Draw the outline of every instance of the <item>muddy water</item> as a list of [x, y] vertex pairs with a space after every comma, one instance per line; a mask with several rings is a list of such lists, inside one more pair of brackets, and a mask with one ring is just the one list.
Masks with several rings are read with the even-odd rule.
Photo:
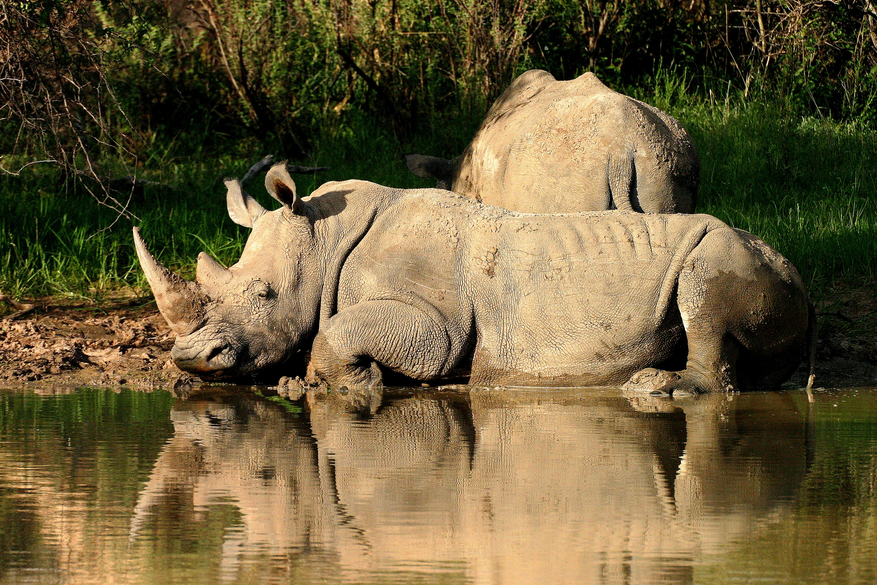
[[877, 583], [877, 389], [817, 392], [812, 406], [800, 392], [711, 397], [678, 401], [627, 397], [615, 390], [534, 390], [390, 391], [381, 396], [316, 396], [296, 403], [269, 399], [241, 389], [212, 389], [182, 401], [165, 394], [83, 389], [63, 396], [0, 391], [0, 583], [656, 583]]

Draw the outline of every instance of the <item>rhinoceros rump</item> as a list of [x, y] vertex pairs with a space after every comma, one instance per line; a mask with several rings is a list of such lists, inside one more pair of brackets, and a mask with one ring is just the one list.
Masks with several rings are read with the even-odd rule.
[[717, 391], [732, 388], [774, 387], [787, 379], [806, 352], [812, 320], [805, 288], [793, 265], [756, 237], [705, 215], [661, 215], [616, 211], [561, 215], [527, 215], [487, 206], [439, 189], [397, 190], [362, 181], [329, 182], [303, 200], [282, 165], [277, 165], [266, 176], [267, 191], [284, 206], [269, 213], [241, 189], [238, 181], [227, 181], [229, 216], [253, 229], [238, 263], [226, 269], [203, 253], [199, 257], [195, 282], [184, 282], [155, 262], [135, 230], [138, 254], [161, 311], [178, 335], [172, 354], [179, 368], [204, 375], [250, 374], [303, 361], [299, 353], [310, 349], [310, 372], [335, 386], [376, 386], [390, 371], [421, 382], [467, 378], [474, 384], [582, 386], [625, 383], [649, 390]]
[[658, 213], [692, 213], [695, 207], [699, 178], [699, 156], [690, 136], [675, 119], [654, 107], [611, 90], [590, 72], [570, 81], [557, 81], [548, 71], [532, 70], [520, 75], [493, 104], [473, 139], [461, 156], [453, 160], [421, 155], [410, 155], [405, 159], [409, 169], [418, 176], [437, 178], [440, 186], [488, 204], [526, 213], [569, 213], [594, 210], [620, 209]]

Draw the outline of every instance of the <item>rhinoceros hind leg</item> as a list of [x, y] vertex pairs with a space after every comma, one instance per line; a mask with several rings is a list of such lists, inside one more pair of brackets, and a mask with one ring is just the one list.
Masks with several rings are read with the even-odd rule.
[[652, 368], [646, 368], [633, 374], [629, 380], [622, 386], [622, 391], [646, 394], [653, 397], [664, 398], [672, 396], [678, 398], [712, 392], [725, 388], [726, 386], [711, 376], [704, 376], [693, 371], [685, 370], [675, 372]]
[[724, 391], [736, 389], [769, 389], [777, 386], [791, 375], [806, 351], [809, 308], [806, 291], [800, 277], [789, 262], [755, 236], [735, 229], [717, 229], [708, 233], [688, 257], [678, 279], [677, 297], [679, 310], [686, 330], [688, 357], [684, 376], [710, 391]]

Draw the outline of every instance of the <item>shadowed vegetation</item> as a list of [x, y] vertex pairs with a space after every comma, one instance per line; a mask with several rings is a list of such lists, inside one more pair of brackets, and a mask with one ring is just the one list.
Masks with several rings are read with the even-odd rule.
[[[301, 164], [332, 167], [329, 172], [296, 178], [303, 194], [329, 179], [360, 178], [398, 187], [431, 186], [407, 173], [400, 157], [410, 151], [453, 157], [461, 152], [493, 98], [520, 72], [538, 66], [565, 80], [592, 69], [611, 86], [674, 114], [692, 133], [703, 157], [699, 209], [759, 235], [793, 261], [817, 296], [838, 285], [872, 285], [877, 257], [875, 190], [877, 91], [877, 18], [870, 0], [813, 3], [796, 0], [732, 0], [717, 3], [652, 0], [637, 2], [542, 0], [473, 2], [469, 0], [395, 1], [140, 0], [124, 3], [111, 0], [11, 0], [0, 4], [0, 143], [0, 225], [0, 292], [16, 297], [61, 294], [93, 298], [120, 287], [146, 290], [133, 250], [129, 229], [136, 224], [161, 260], [191, 276], [198, 251], [204, 249], [228, 264], [237, 257], [247, 234], [226, 218], [222, 177], [241, 175], [268, 151]], [[247, 188], [271, 208], [258, 177]]]

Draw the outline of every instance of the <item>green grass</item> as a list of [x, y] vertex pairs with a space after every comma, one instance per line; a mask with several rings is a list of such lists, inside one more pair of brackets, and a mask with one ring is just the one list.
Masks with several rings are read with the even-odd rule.
[[[195, 259], [202, 249], [226, 264], [232, 264], [241, 253], [248, 231], [232, 223], [226, 213], [224, 176], [241, 176], [266, 152], [256, 152], [252, 156], [195, 163], [178, 160], [166, 161], [140, 169], [140, 177], [156, 184], [145, 187], [143, 195], [132, 201], [128, 209], [137, 219], [125, 218], [98, 203], [86, 193], [68, 193], [58, 184], [56, 171], [46, 166], [18, 176], [0, 176], [0, 292], [16, 298], [50, 295], [93, 298], [124, 287], [146, 294], [148, 289], [136, 259], [131, 232], [132, 225], [138, 225], [152, 252], [164, 263], [188, 277], [193, 276]], [[309, 163], [332, 167], [317, 176], [301, 175], [296, 178], [300, 194], [308, 194], [325, 181], [359, 177], [397, 186], [414, 186], [418, 180], [405, 170], [400, 147], [383, 135], [370, 148], [365, 138], [346, 133], [331, 137], [332, 147]], [[264, 190], [261, 175], [246, 186], [247, 190], [269, 209], [277, 207]]]
[[[146, 188], [143, 200], [131, 202], [130, 209], [141, 221], [122, 218], [84, 193], [65, 193], [58, 188], [54, 174], [49, 172], [0, 179], [0, 291], [15, 297], [61, 295], [98, 298], [102, 293], [123, 287], [134, 287], [144, 291], [145, 284], [136, 261], [131, 233], [132, 224], [141, 225], [161, 259], [187, 271], [201, 248], [206, 248], [228, 261], [241, 251], [236, 231], [223, 223], [224, 203], [221, 182], [204, 178], [209, 174], [196, 166], [178, 166], [156, 172], [145, 170], [143, 174], [162, 186]], [[204, 201], [209, 191], [214, 192], [210, 206]]]
[[684, 77], [665, 73], [657, 75], [653, 94], [637, 96], [676, 116], [692, 134], [701, 156], [701, 179], [697, 211], [712, 214], [733, 226], [758, 235], [794, 263], [817, 298], [841, 283], [855, 287], [872, 286], [877, 268], [877, 152], [877, 131], [855, 121], [844, 122], [800, 116], [792, 105], [775, 101], [744, 101], [739, 94], [712, 92], [706, 97], [687, 94]]
[[753, 107], [745, 111], [710, 120], [694, 128], [703, 159], [700, 209], [738, 227], [759, 235], [789, 258], [813, 287], [829, 284], [837, 277], [845, 276], [859, 283], [873, 279], [877, 254], [877, 209], [874, 196], [877, 192], [877, 176], [869, 170], [877, 167], [877, 133], [820, 120], [783, 120], [774, 112]]
[[[685, 76], [659, 75], [650, 94], [632, 93], [677, 117], [693, 135], [703, 158], [698, 209], [762, 237], [794, 263], [817, 298], [835, 286], [872, 287], [877, 264], [877, 132], [857, 124], [800, 117], [787, 104], [744, 101], [735, 94], [690, 95], [685, 88]], [[0, 292], [16, 298], [58, 295], [94, 298], [125, 287], [144, 294], [148, 291], [135, 257], [130, 226], [139, 224], [150, 249], [166, 264], [191, 278], [197, 253], [204, 249], [228, 265], [238, 258], [248, 231], [231, 223], [225, 212], [223, 176], [240, 176], [266, 152], [239, 148], [236, 155], [210, 159], [201, 155], [198, 161], [158, 154], [139, 169], [140, 176], [158, 184], [146, 187], [143, 197], [130, 205], [138, 221], [121, 218], [83, 193], [66, 193], [58, 186], [56, 174], [50, 167], [32, 166], [20, 176], [0, 176]], [[307, 194], [324, 181], [359, 178], [399, 187], [428, 186], [429, 182], [409, 175], [401, 158], [407, 151], [449, 156], [461, 152], [478, 120], [449, 121], [435, 124], [435, 132], [404, 145], [384, 129], [366, 121], [318, 136], [314, 159], [298, 163], [331, 166], [330, 172], [296, 178], [300, 193]], [[260, 177], [246, 188], [268, 208], [276, 207], [263, 190]]]

